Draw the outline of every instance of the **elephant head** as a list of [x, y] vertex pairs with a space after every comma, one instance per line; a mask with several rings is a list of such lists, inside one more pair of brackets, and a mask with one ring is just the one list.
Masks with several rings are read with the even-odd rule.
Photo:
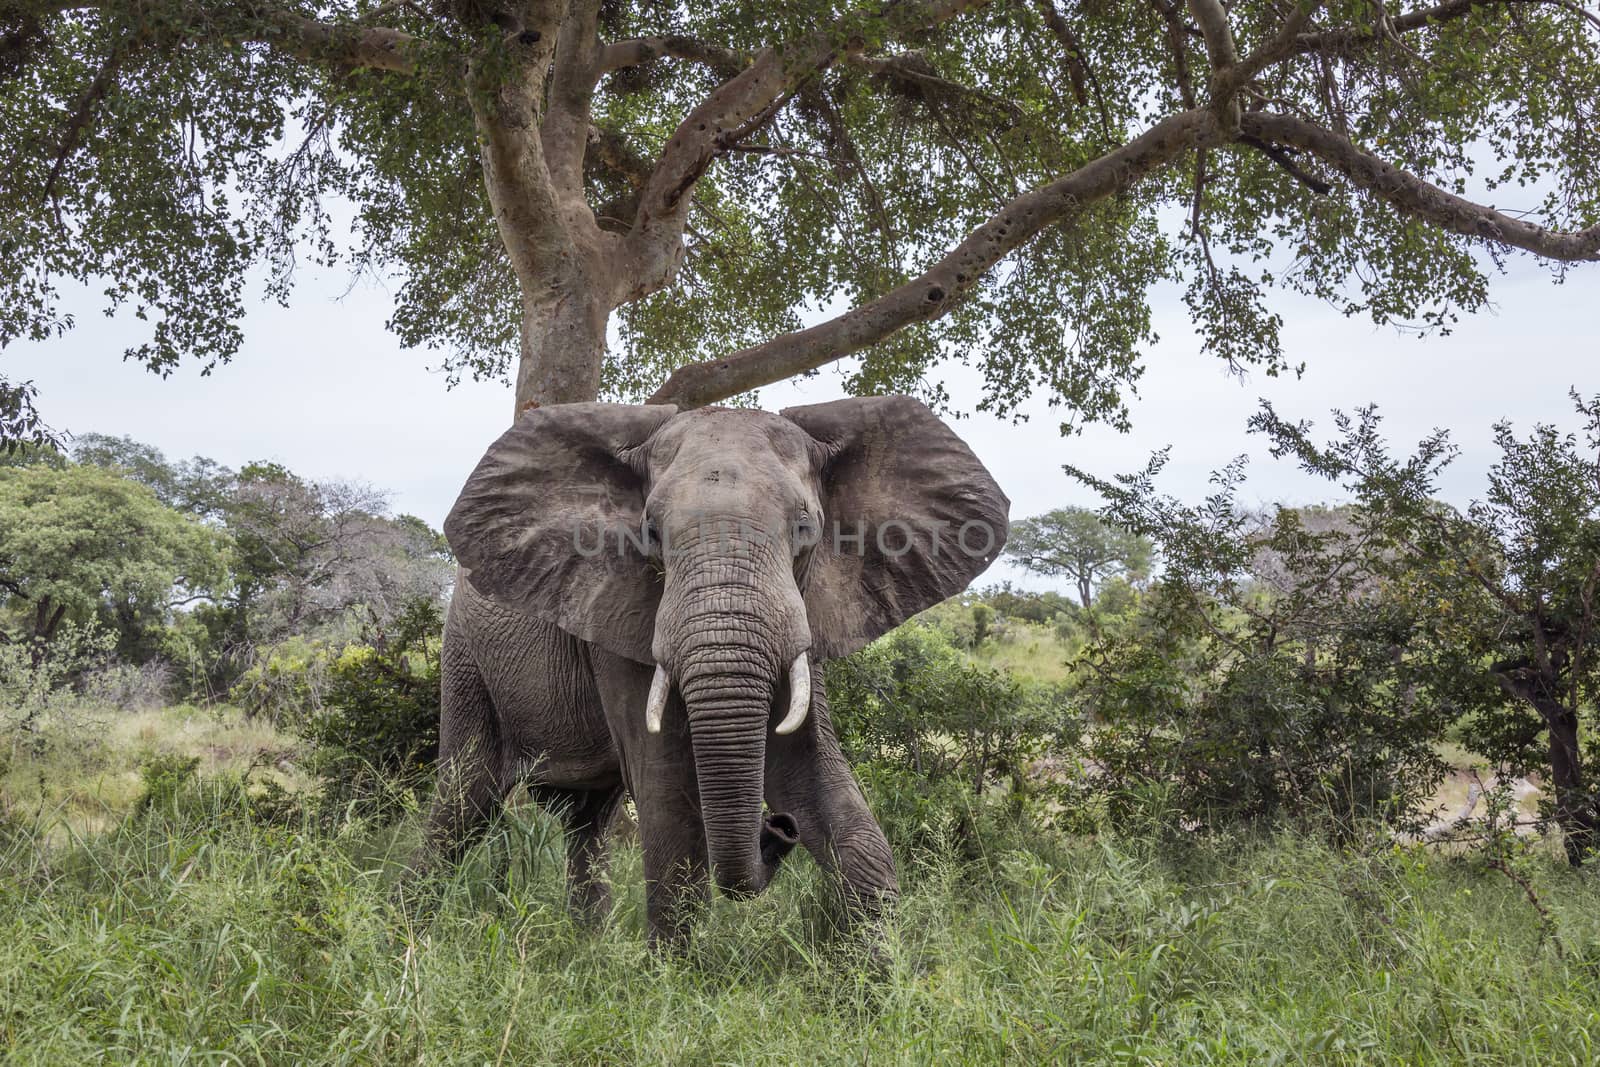
[[654, 682], [639, 715], [647, 730], [659, 731], [668, 713], [685, 718], [666, 727], [690, 732], [712, 874], [723, 892], [738, 896], [761, 889], [794, 836], [794, 821], [781, 814], [762, 818], [764, 759], [769, 729], [784, 734], [803, 728], [812, 697], [811, 663], [851, 653], [920, 610], [959, 592], [1001, 552], [1007, 529], [1008, 500], [973, 453], [925, 406], [909, 397], [858, 398], [771, 412], [715, 408], [679, 412], [670, 406], [575, 404], [532, 409], [492, 445], [467, 482], [444, 527], [451, 545], [477, 590], [628, 659], [655, 667]]

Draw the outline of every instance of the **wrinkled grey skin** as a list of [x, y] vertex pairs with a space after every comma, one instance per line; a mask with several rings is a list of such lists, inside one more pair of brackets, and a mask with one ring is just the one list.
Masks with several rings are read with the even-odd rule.
[[[1001, 551], [1008, 502], [980, 462], [929, 410], [909, 397], [847, 399], [782, 413], [582, 403], [530, 410], [491, 447], [467, 483], [444, 528], [463, 569], [445, 628], [439, 798], [430, 814], [423, 866], [458, 855], [519, 781], [561, 816], [567, 832], [570, 901], [579, 917], [597, 921], [609, 906], [603, 873], [605, 829], [625, 790], [637, 807], [652, 940], [681, 941], [712, 880], [728, 896], [760, 892], [797, 842], [838, 877], [855, 917], [872, 916], [898, 892], [891, 851], [840, 751], [823, 695], [820, 662], [855, 650], [912, 614], [959, 591]], [[797, 732], [781, 737], [772, 730], [790, 707], [789, 666], [804, 652], [811, 666], [811, 712]], [[657, 663], [673, 682], [660, 733], [647, 732], [644, 709]], [[648, 519], [658, 539], [646, 548], [613, 532], [641, 530]], [[830, 536], [835, 520], [862, 540]], [[958, 547], [961, 524], [978, 523], [973, 534]]]

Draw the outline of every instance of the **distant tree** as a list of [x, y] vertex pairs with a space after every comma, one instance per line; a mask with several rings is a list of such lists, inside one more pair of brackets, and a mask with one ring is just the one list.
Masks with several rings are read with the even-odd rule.
[[434, 529], [418, 516], [403, 513], [394, 517], [392, 521], [395, 527], [407, 535], [406, 547], [409, 553], [453, 563], [454, 558], [447, 540], [442, 532]]
[[[1274, 293], [1307, 294], [1378, 322], [1435, 330], [1488, 303], [1493, 270], [1512, 249], [1555, 263], [1600, 259], [1600, 151], [1591, 103], [1600, 92], [1600, 21], [1582, 0], [1427, 0], [1419, 6], [1348, 0], [1083, 3], [946, 0], [647, 3], [642, 0], [250, 0], [0, 0], [0, 342], [50, 339], [73, 325], [60, 293], [85, 283], [138, 318], [128, 355], [161, 372], [188, 358], [208, 366], [239, 351], [249, 293], [287, 299], [299, 263], [339, 261], [398, 280], [391, 326], [404, 344], [439, 351], [451, 373], [511, 378], [518, 407], [620, 396], [694, 405], [726, 399], [866, 351], [846, 387], [855, 393], [938, 388], [941, 364], [970, 359], [983, 377], [982, 406], [1009, 411], [1040, 390], [1081, 418], [1126, 419], [1122, 398], [1153, 335], [1150, 294], [1180, 288], [1205, 350], [1232, 364], [1288, 372]], [[804, 329], [803, 316], [819, 306], [839, 311]]]
[[0, 447], [0, 467], [13, 467], [48, 466], [60, 468], [69, 464], [70, 460], [66, 453], [51, 445], [39, 445], [17, 442], [15, 448], [8, 450]]
[[215, 596], [227, 577], [225, 539], [215, 530], [162, 504], [148, 488], [108, 471], [89, 466], [0, 468], [0, 640], [31, 643], [39, 657], [65, 621], [104, 623], [117, 633], [120, 654], [139, 659], [140, 645], [150, 631], [166, 622], [175, 606], [205, 596]]
[[1068, 506], [1012, 524], [1005, 553], [1025, 569], [1044, 576], [1065, 576], [1076, 585], [1080, 606], [1090, 608], [1095, 587], [1106, 578], [1123, 575], [1138, 579], [1147, 575], [1152, 561], [1152, 546], [1148, 540], [1101, 518], [1093, 509]]
[[240, 469], [223, 518], [235, 545], [236, 567], [233, 628], [237, 640], [261, 641], [317, 627], [357, 607], [378, 621], [386, 621], [414, 599], [441, 596], [450, 579], [450, 561], [441, 535], [413, 516], [390, 519], [386, 495], [366, 485], [305, 480], [277, 463], [253, 463]]
[[116, 437], [95, 433], [83, 433], [73, 439], [71, 454], [76, 462], [121, 472], [127, 477], [148, 487], [167, 506], [207, 519], [219, 519], [223, 513], [234, 485], [234, 473], [226, 467], [206, 457], [196, 456], [186, 461], [170, 462], [159, 449], [126, 436]]
[[1078, 607], [1073, 601], [1053, 590], [1035, 591], [1016, 589], [1010, 581], [1003, 581], [983, 588], [976, 594], [978, 599], [992, 607], [1001, 616], [1008, 619], [1019, 619], [1042, 624], [1052, 621], [1056, 616], [1065, 613], [1075, 613]]
[[[200, 656], [212, 660], [206, 675], [213, 688], [226, 688], [254, 645], [322, 627], [352, 611], [361, 613], [363, 622], [384, 627], [414, 599], [438, 601], [450, 580], [451, 556], [443, 536], [413, 514], [390, 517], [384, 493], [356, 483], [311, 481], [276, 463], [250, 463], [237, 472], [203, 456], [172, 462], [158, 448], [129, 438], [87, 433], [75, 437], [71, 453], [78, 462], [100, 468], [148, 488], [164, 505], [193, 516], [217, 530], [230, 543], [230, 581], [197, 607], [193, 637], [208, 646]], [[47, 453], [28, 449], [35, 462], [45, 462]]]
[[1571, 397], [1585, 424], [1584, 437], [1541, 424], [1522, 439], [1507, 422], [1494, 427], [1501, 458], [1490, 470], [1486, 495], [1461, 512], [1434, 501], [1438, 473], [1456, 455], [1444, 432], [1425, 439], [1414, 456], [1399, 461], [1388, 456], [1375, 411], [1365, 409], [1354, 419], [1335, 413], [1339, 436], [1324, 446], [1312, 443], [1307, 426], [1287, 424], [1268, 407], [1255, 421], [1281, 452], [1296, 456], [1307, 469], [1341, 481], [1404, 547], [1387, 568], [1392, 586], [1404, 591], [1422, 622], [1412, 633], [1407, 656], [1426, 665], [1423, 681], [1436, 699], [1452, 704], [1463, 717], [1463, 736], [1482, 755], [1521, 772], [1539, 771], [1554, 788], [1554, 819], [1561, 829], [1569, 861], [1576, 865], [1600, 845], [1600, 806], [1594, 774], [1593, 717], [1600, 704], [1600, 395], [1587, 401], [1574, 392]]

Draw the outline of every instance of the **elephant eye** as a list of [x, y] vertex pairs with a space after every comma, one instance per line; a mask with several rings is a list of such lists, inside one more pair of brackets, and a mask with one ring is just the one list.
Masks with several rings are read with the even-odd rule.
[[817, 526], [807, 509], [801, 508], [797, 516], [794, 525], [794, 550], [796, 555], [816, 544], [818, 539]]

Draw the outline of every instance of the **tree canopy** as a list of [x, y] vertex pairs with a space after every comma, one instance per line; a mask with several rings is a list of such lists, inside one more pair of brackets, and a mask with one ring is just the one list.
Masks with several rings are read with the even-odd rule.
[[[516, 377], [518, 405], [609, 397], [712, 403], [864, 351], [849, 390], [941, 393], [941, 365], [954, 358], [975, 364], [985, 381], [977, 406], [1002, 413], [1040, 392], [1082, 419], [1118, 418], [1152, 335], [1150, 299], [1157, 286], [1179, 286], [1206, 349], [1235, 366], [1288, 370], [1273, 292], [1305, 293], [1376, 322], [1438, 331], [1489, 300], [1489, 276], [1517, 250], [1564, 265], [1600, 257], [1600, 17], [1578, 0], [1448, 0], [1404, 10], [1362, 0], [923, 2], [857, 5], [521, 0], [255, 0], [0, 0], [0, 345], [70, 330], [62, 293], [82, 282], [147, 325], [127, 354], [164, 374], [187, 358], [208, 366], [238, 351], [253, 277], [285, 301], [304, 258], [398, 280], [392, 329], [404, 344], [434, 351], [452, 373]], [[0, 429], [8, 437], [40, 432], [26, 383], [0, 383]], [[834, 316], [801, 330], [804, 313]]]
[[165, 623], [174, 604], [221, 584], [226, 574], [226, 542], [216, 531], [161, 504], [152, 491], [113, 472], [89, 466], [34, 466], [0, 468], [0, 640], [27, 641], [41, 647], [49, 643], [64, 621], [105, 623], [132, 642], [143, 630]]

